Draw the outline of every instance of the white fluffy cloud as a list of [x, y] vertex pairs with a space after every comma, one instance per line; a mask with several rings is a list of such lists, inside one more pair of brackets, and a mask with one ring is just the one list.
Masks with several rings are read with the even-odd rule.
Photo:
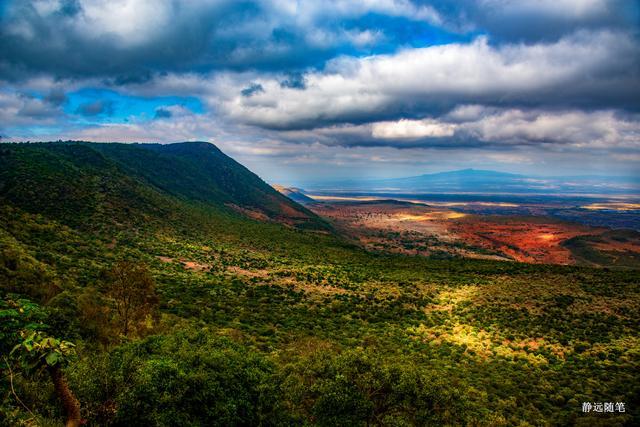
[[440, 123], [434, 120], [412, 120], [402, 119], [398, 121], [384, 122], [373, 123], [371, 134], [373, 138], [392, 139], [419, 138], [450, 137], [454, 135], [455, 129], [455, 125], [444, 123]]
[[59, 114], [59, 110], [55, 104], [46, 100], [14, 92], [0, 92], [0, 126], [5, 126], [9, 124], [16, 126], [18, 125], [35, 123], [46, 124], [53, 122], [53, 118]]
[[604, 105], [634, 102], [632, 97], [640, 96], [639, 72], [634, 71], [639, 49], [630, 38], [608, 32], [576, 34], [553, 43], [528, 45], [518, 44], [492, 46], [484, 36], [469, 44], [452, 44], [405, 50], [395, 54], [358, 58], [341, 58], [330, 63], [323, 72], [310, 72], [305, 75], [306, 91], [284, 87], [274, 78], [259, 78], [255, 80], [264, 90], [249, 97], [241, 95], [236, 87], [243, 82], [227, 78], [220, 78], [216, 96], [222, 110], [237, 120], [269, 128], [301, 128], [318, 126], [329, 123], [349, 122], [401, 115], [403, 111], [412, 110], [413, 114], [463, 103], [574, 105], [588, 103], [595, 98]]
[[636, 115], [623, 117], [610, 110], [603, 111], [587, 112], [578, 110], [570, 111], [526, 111], [515, 109], [511, 109], [487, 115], [478, 120], [457, 125], [457, 132], [465, 133], [485, 142], [498, 142], [510, 144], [532, 144], [541, 143], [568, 144], [578, 147], [623, 148], [621, 147], [640, 149], [640, 117]]
[[334, 125], [307, 130], [290, 130], [277, 132], [278, 136], [292, 143], [308, 144], [313, 142], [331, 146], [359, 147], [364, 146], [385, 146], [399, 148], [424, 148], [457, 149], [461, 148], [514, 149], [518, 147], [533, 147], [544, 150], [613, 150], [640, 150], [640, 115], [610, 110], [584, 111], [575, 109], [549, 111], [541, 109], [500, 108], [477, 105], [463, 105], [436, 119], [383, 121], [357, 125]]

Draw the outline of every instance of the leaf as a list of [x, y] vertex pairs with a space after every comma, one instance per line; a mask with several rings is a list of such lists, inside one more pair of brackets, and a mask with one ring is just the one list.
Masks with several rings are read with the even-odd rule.
[[18, 345], [14, 346], [10, 353], [11, 356], [17, 349], [21, 348], [22, 344], [16, 344]]
[[16, 317], [18, 314], [17, 310], [13, 309], [9, 309], [5, 310], [0, 310], [0, 318], [11, 317]]
[[60, 358], [60, 354], [55, 352], [50, 352], [52, 353], [47, 354], [45, 358], [46, 363], [50, 366], [54, 366], [55, 365], [59, 362]]

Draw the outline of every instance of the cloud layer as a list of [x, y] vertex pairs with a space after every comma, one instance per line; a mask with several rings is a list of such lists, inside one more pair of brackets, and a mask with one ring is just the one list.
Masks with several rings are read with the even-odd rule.
[[[318, 164], [318, 174], [330, 164], [355, 175], [370, 167], [401, 175], [402, 167], [431, 169], [445, 166], [535, 167], [541, 163], [577, 172], [576, 164], [635, 172], [640, 151], [640, 36], [638, 3], [619, 0], [457, 0], [412, 1], [408, 0], [295, 0], [195, 0], [183, 3], [173, 0], [10, 0], [0, 5], [0, 137], [9, 140], [27, 140], [79, 138], [106, 141], [172, 141], [198, 139], [212, 140], [265, 174], [279, 176], [275, 162], [294, 172], [299, 164]], [[459, 160], [436, 161], [438, 154]]]
[[464, 103], [480, 103], [488, 105], [549, 106], [579, 106], [587, 108], [625, 107], [636, 110], [640, 105], [640, 47], [628, 36], [608, 32], [575, 34], [548, 44], [509, 44], [496, 47], [490, 45], [484, 36], [466, 44], [452, 44], [404, 50], [394, 54], [357, 58], [340, 58], [328, 63], [325, 70], [305, 74], [306, 89], [301, 91], [281, 86], [276, 79], [258, 80], [260, 90], [250, 96], [238, 96], [229, 90], [234, 84], [224, 79], [216, 95], [229, 97], [221, 105], [233, 117], [259, 126], [275, 128], [314, 127], [329, 123], [364, 121], [401, 116], [419, 116], [429, 113], [438, 114]]

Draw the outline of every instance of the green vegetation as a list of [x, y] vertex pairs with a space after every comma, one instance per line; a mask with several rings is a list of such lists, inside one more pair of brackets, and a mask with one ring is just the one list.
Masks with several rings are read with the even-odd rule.
[[577, 260], [579, 264], [591, 266], [604, 266], [620, 268], [637, 268], [640, 263], [640, 254], [631, 250], [620, 250], [609, 244], [613, 243], [618, 245], [632, 242], [636, 244], [640, 241], [640, 232], [633, 230], [622, 230], [611, 230], [599, 235], [587, 236], [578, 236], [567, 240], [563, 245], [569, 249]]
[[[80, 405], [80, 417], [91, 425], [239, 425], [638, 425], [640, 386], [640, 272], [457, 259], [440, 260], [362, 251], [330, 233], [322, 221], [289, 201], [292, 211], [262, 205], [257, 195], [248, 202], [230, 190], [208, 195], [182, 183], [196, 184], [209, 164], [185, 161], [191, 149], [200, 152], [201, 145], [174, 146], [177, 164], [159, 147], [148, 149], [135, 146], [75, 144], [4, 145], [0, 150], [0, 344], [3, 357], [0, 361], [0, 423], [7, 425], [58, 425], [75, 419], [48, 367], [51, 361]], [[626, 402], [627, 413], [582, 414], [581, 402]], [[260, 222], [243, 216], [228, 204], [265, 213], [274, 221]], [[262, 189], [262, 183], [247, 178], [248, 186]], [[148, 165], [158, 155], [165, 167]], [[188, 162], [190, 173], [179, 167]]]

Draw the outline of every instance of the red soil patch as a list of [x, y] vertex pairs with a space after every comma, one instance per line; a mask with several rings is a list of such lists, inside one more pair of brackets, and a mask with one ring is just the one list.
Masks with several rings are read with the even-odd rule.
[[545, 221], [541, 218], [534, 219], [502, 217], [497, 220], [485, 220], [481, 217], [474, 217], [466, 220], [452, 222], [449, 226], [450, 231], [464, 241], [480, 247], [499, 251], [518, 261], [533, 263], [573, 264], [574, 262], [570, 251], [561, 245], [563, 241], [576, 236], [601, 233], [606, 230], [575, 224], [562, 223], [551, 220]]
[[[599, 235], [607, 229], [557, 221], [547, 217], [529, 217], [477, 215], [465, 214], [447, 209], [421, 205], [386, 203], [343, 203], [317, 205], [312, 207], [315, 213], [332, 219], [337, 225], [367, 248], [384, 247], [388, 250], [416, 254], [428, 254], [428, 251], [412, 250], [404, 249], [407, 238], [414, 236], [418, 240], [428, 237], [435, 239], [435, 243], [430, 243], [435, 249], [470, 258], [500, 259], [499, 253], [513, 260], [532, 263], [575, 264], [570, 250], [562, 246], [562, 242], [573, 237], [585, 235]], [[402, 242], [396, 237], [384, 235], [389, 232], [402, 233]], [[466, 248], [457, 247], [456, 242], [465, 243]], [[628, 244], [623, 246], [630, 249], [634, 245]]]

